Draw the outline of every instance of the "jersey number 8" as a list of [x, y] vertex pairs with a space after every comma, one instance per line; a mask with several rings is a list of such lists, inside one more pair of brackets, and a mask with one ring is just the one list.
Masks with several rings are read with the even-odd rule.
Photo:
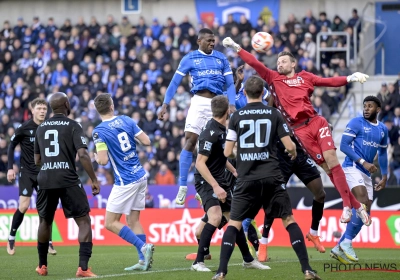
[[126, 132], [121, 132], [123, 133], [119, 133], [117, 136], [120, 143], [121, 150], [124, 152], [129, 151], [127, 150], [131, 149], [131, 145], [129, 139], [129, 138]]
[[[241, 120], [239, 123], [239, 127], [242, 128], [246, 125], [250, 126], [247, 132], [240, 136], [240, 147], [243, 148], [254, 148], [254, 146], [261, 148], [265, 147], [269, 144], [269, 140], [271, 131], [271, 121], [268, 119], [259, 119], [255, 121], [250, 119], [248, 120]], [[246, 143], [246, 138], [247, 138], [254, 134], [255, 132], [255, 143]], [[265, 137], [264, 142], [262, 142], [262, 138], [261, 131], [265, 131]], [[263, 130], [261, 129], [261, 125], [266, 125], [266, 126], [265, 130]]]

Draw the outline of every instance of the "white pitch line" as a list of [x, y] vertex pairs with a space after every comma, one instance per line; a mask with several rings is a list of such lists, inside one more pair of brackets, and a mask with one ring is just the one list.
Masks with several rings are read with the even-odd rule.
[[[111, 278], [132, 275], [152, 274], [155, 273], [173, 272], [180, 271], [190, 271], [189, 267], [185, 268], [176, 268], [160, 270], [154, 270], [139, 272], [135, 272], [133, 271], [129, 273], [112, 274], [106, 275], [100, 275], [96, 277], [91, 277], [91, 279]], [[275, 260], [267, 263], [265, 264], [269, 266], [270, 264], [279, 263], [298, 263], [298, 260]], [[332, 259], [318, 258], [314, 258], [309, 260], [311, 261], [309, 262], [318, 261], [332, 261]], [[229, 264], [228, 268], [229, 267], [234, 266], [240, 266], [243, 264], [241, 263], [238, 263], [234, 264]], [[68, 278], [64, 280], [73, 280], [80, 279], [82, 278]], [[212, 265], [209, 266], [209, 268], [214, 268], [218, 266]], [[363, 259], [363, 261], [373, 260], [375, 259]], [[385, 259], [380, 259], [383, 260]]]

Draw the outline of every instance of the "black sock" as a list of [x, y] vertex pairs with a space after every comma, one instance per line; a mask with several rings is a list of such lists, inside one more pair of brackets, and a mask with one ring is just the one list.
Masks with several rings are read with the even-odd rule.
[[194, 263], [195, 264], [199, 262], [204, 262], [204, 257], [205, 255], [209, 254], [209, 249], [212, 237], [212, 236], [217, 228], [217, 227], [214, 226], [208, 223], [207, 222], [202, 231], [200, 238], [197, 255], [196, 259]]
[[236, 236], [239, 232], [234, 226], [228, 226], [223, 236], [221, 247], [220, 262], [219, 267], [217, 273], [221, 273], [227, 274], [227, 269], [229, 260], [233, 252], [235, 244]]
[[246, 237], [244, 233], [243, 226], [240, 231], [237, 233], [236, 238], [236, 243], [238, 246], [240, 250], [244, 261], [247, 262], [252, 262], [254, 259], [251, 254], [248, 247]]
[[80, 242], [79, 255], [79, 268], [80, 266], [82, 270], [85, 271], [88, 269], [88, 263], [92, 253], [93, 242]]
[[259, 247], [259, 242], [257, 233], [255, 229], [251, 223], [248, 230], [248, 239], [251, 243], [255, 250], [258, 251]]
[[13, 216], [11, 228], [10, 235], [11, 236], [15, 237], [16, 234], [18, 229], [23, 221], [24, 217], [24, 213], [20, 212], [20, 211], [21, 210], [17, 209], [14, 214]]
[[312, 213], [312, 218], [311, 229], [318, 231], [319, 225], [319, 223], [323, 216], [324, 204], [325, 203], [321, 203], [315, 200], [313, 200]]
[[303, 273], [306, 270], [311, 270], [311, 268], [309, 264], [309, 261], [307, 251], [305, 244], [303, 235], [297, 223], [292, 223], [287, 226], [286, 229], [289, 232], [290, 240], [293, 249], [297, 255], [298, 258], [301, 264], [302, 269]]
[[271, 218], [266, 215], [264, 219], [264, 225], [262, 235], [262, 237], [267, 238], [268, 238], [269, 232], [272, 226], [274, 219], [275, 218]]
[[37, 246], [39, 258], [39, 266], [41, 269], [42, 265], [45, 265], [47, 268], [47, 258], [48, 252], [49, 242], [45, 242], [45, 243], [38, 242]]

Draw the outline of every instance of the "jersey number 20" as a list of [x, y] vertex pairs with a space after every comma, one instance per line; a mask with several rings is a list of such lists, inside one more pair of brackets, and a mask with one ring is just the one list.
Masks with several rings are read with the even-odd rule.
[[[249, 128], [247, 132], [240, 136], [240, 147], [243, 148], [254, 148], [254, 145], [259, 148], [261, 148], [265, 147], [269, 144], [269, 140], [271, 131], [271, 121], [268, 119], [259, 119], [255, 121], [250, 119], [248, 120], [241, 120], [239, 123], [239, 127], [242, 128], [248, 124]], [[246, 139], [252, 135], [255, 134], [255, 143], [246, 143]], [[261, 127], [262, 125], [266, 125], [265, 132], [265, 138], [263, 142], [262, 143]]]
[[129, 138], [126, 132], [121, 132], [123, 133], [119, 133], [117, 136], [120, 143], [121, 150], [124, 152], [129, 151], [127, 150], [131, 149], [131, 145], [129, 139]]

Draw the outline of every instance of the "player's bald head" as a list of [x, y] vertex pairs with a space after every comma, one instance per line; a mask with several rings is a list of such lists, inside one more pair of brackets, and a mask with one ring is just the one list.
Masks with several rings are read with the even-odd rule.
[[68, 103], [69, 100], [66, 94], [61, 92], [57, 92], [57, 93], [52, 94], [49, 100], [49, 102], [50, 106], [53, 111], [58, 111], [58, 110], [66, 108], [65, 104]]

